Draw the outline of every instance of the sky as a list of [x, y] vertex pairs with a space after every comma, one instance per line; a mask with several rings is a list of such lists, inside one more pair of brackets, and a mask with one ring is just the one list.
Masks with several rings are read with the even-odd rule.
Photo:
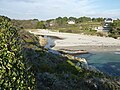
[[96, 17], [113, 18], [120, 18], [120, 0], [0, 0], [0, 15], [8, 16], [9, 18], [14, 19], [35, 19], [44, 20], [51, 19], [59, 17], [78, 17], [86, 16], [91, 17]]

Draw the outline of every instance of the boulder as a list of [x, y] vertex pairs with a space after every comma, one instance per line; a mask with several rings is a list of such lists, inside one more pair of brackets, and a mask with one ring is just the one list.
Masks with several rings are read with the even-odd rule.
[[39, 36], [39, 40], [40, 46], [44, 47], [47, 43], [48, 43], [46, 38], [44, 38], [41, 36]]

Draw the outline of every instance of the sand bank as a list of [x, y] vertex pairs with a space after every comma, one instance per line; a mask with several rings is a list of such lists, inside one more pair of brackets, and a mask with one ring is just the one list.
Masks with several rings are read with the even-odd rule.
[[59, 39], [55, 40], [55, 47], [52, 49], [67, 48], [80, 49], [84, 50], [82, 49], [87, 50], [97, 50], [95, 49], [102, 50], [100, 49], [107, 50], [116, 50], [120, 49], [120, 40], [115, 39], [110, 37], [102, 37], [96, 36], [84, 35], [78, 34], [66, 33], [54, 32], [47, 30], [42, 29], [41, 31], [41, 29], [39, 31], [39, 29], [33, 32], [30, 32], [35, 34], [38, 35], [42, 35], [55, 36], [60, 38], [64, 38], [63, 39]]

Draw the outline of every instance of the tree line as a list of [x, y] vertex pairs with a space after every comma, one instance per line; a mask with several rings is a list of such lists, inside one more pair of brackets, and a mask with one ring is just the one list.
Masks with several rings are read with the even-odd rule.
[[44, 20], [46, 21], [41, 21], [37, 19], [23, 20], [17, 20], [13, 19], [12, 22], [15, 26], [26, 29], [40, 29], [38, 28], [43, 29], [50, 27], [50, 24], [53, 24], [53, 26], [65, 26], [66, 25], [68, 21], [74, 21], [76, 23], [89, 22], [93, 21], [91, 22], [101, 22], [106, 18], [93, 18], [87, 17], [83, 16], [85, 17], [78, 17], [80, 18], [72, 17], [59, 17], [54, 19]]
[[[52, 19], [41, 21], [37, 19], [23, 20], [16, 20], [14, 19], [10, 21], [14, 24], [14, 26], [24, 29], [58, 29], [63, 28], [70, 29], [74, 30], [71, 32], [76, 32], [76, 30], [73, 29], [77, 29], [77, 33], [78, 32], [79, 32], [78, 28], [79, 29], [85, 30], [83, 32], [87, 30], [88, 32], [89, 28], [91, 33], [92, 28], [97, 26], [101, 26], [104, 22], [104, 21], [106, 18], [101, 17], [97, 18], [93, 18], [84, 16], [82, 17], [77, 18], [75, 17], [58, 17], [54, 19]], [[120, 33], [120, 20], [118, 19], [116, 20], [114, 20], [114, 21], [110, 26], [109, 36], [112, 37], [116, 38], [119, 37]], [[74, 21], [75, 23], [75, 25], [71, 26], [72, 25], [68, 25], [68, 21]], [[60, 30], [63, 31], [64, 33], [64, 30]], [[69, 31], [71, 30], [66, 30]]]

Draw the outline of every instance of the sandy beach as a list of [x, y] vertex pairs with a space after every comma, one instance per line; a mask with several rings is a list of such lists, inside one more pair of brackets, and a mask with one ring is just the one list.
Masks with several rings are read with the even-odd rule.
[[31, 31], [28, 32], [34, 33], [36, 35], [40, 35], [55, 36], [60, 38], [64, 38], [63, 39], [59, 39], [55, 40], [55, 47], [53, 49], [69, 48], [76, 49], [84, 49], [89, 50], [89, 49], [93, 50], [97, 49], [102, 50], [100, 49], [109, 50], [116, 50], [120, 51], [120, 40], [109, 37], [104, 37], [94, 36], [86, 35], [76, 34], [68, 33], [54, 32], [47, 30], [41, 29], [39, 29], [33, 32]]

